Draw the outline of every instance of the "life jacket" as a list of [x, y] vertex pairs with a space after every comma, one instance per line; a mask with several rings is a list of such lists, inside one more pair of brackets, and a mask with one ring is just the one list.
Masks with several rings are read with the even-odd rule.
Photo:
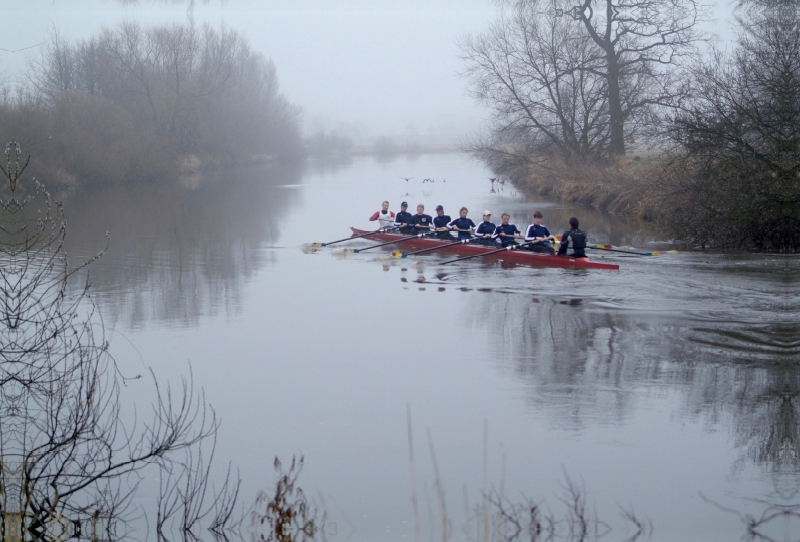
[[567, 254], [567, 249], [572, 248], [572, 256], [576, 258], [582, 258], [586, 257], [585, 249], [586, 247], [586, 234], [582, 231], [576, 228], [564, 234], [561, 247], [559, 250], [559, 254]]
[[386, 211], [385, 214], [382, 210], [378, 212], [378, 217], [377, 219], [382, 227], [384, 228], [393, 226], [395, 218], [394, 213], [390, 211]]
[[586, 234], [582, 231], [576, 228], [570, 231], [568, 238], [570, 245], [573, 250], [585, 250], [586, 246]]

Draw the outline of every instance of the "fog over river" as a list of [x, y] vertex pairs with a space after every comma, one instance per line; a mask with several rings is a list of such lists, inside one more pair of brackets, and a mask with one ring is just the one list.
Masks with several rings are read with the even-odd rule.
[[[189, 369], [222, 420], [216, 459], [221, 470], [229, 459], [241, 470], [243, 501], [249, 505], [258, 490], [273, 485], [272, 459], [304, 454], [306, 463], [298, 483], [329, 512], [328, 539], [345, 541], [407, 540], [416, 537], [412, 493], [418, 494], [422, 540], [441, 539], [442, 518], [428, 436], [430, 432], [454, 540], [481, 539], [472, 512], [492, 487], [514, 503], [525, 503], [525, 495], [558, 518], [568, 517], [562, 497], [565, 474], [585, 488], [588, 506], [612, 530], [603, 539], [626, 540], [638, 530], [619, 515], [619, 506], [635, 511], [653, 540], [739, 540], [748, 529], [734, 511], [760, 518], [764, 510], [796, 512], [800, 497], [800, 328], [797, 257], [712, 253], [689, 250], [656, 259], [607, 253], [597, 257], [620, 264], [620, 271], [517, 267], [476, 259], [444, 267], [436, 254], [405, 260], [385, 260], [393, 247], [337, 258], [329, 247], [310, 254], [299, 249], [303, 243], [331, 241], [348, 235], [350, 226], [370, 228], [367, 218], [388, 198], [394, 211], [402, 200], [425, 204], [431, 215], [438, 203], [453, 217], [466, 204], [474, 221], [488, 208], [496, 218], [505, 210], [522, 229], [540, 209], [550, 230], [562, 231], [570, 215], [578, 216], [591, 241], [658, 249], [658, 237], [618, 218], [585, 209], [527, 199], [507, 183], [491, 192], [490, 172], [461, 154], [376, 159], [367, 156], [342, 165], [311, 164], [302, 169], [273, 168], [182, 180], [172, 185], [98, 188], [62, 198], [68, 220], [68, 252], [75, 263], [105, 247], [105, 231], [111, 234], [110, 250], [90, 268], [93, 295], [103, 317], [111, 352], [124, 372], [135, 375], [151, 365], [160, 379], [174, 382]], [[784, 513], [756, 528], [774, 539], [796, 539], [800, 530], [798, 516]], [[406, 405], [411, 412], [416, 488], [412, 488]], [[146, 381], [129, 383], [131, 395]]]

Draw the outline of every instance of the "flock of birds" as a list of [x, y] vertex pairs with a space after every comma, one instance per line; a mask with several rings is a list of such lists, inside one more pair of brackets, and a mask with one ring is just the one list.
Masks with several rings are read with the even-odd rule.
[[[503, 190], [506, 180], [501, 177], [496, 177], [494, 178], [488, 178], [491, 182], [491, 188], [490, 193], [496, 193]], [[422, 184], [429, 183], [433, 183], [436, 181], [431, 178], [426, 178], [422, 180]], [[399, 178], [408, 182], [414, 179], [414, 177], [404, 177], [400, 176]], [[445, 183], [447, 181], [443, 178], [441, 182]], [[498, 187], [496, 190], [496, 186]]]
[[[423, 185], [424, 184], [429, 182], [434, 184], [435, 180], [430, 178], [426, 178], [422, 180]], [[408, 182], [413, 179], [415, 178], [413, 177], [408, 178], [406, 177], [402, 177], [402, 176], [399, 178]], [[446, 180], [442, 178], [442, 182], [446, 182]]]
[[[496, 182], [503, 187], [506, 181], [502, 178], [498, 177], [496, 178], [489, 178], [493, 187]], [[414, 177], [402, 177], [401, 175], [400, 179], [408, 182], [414, 179]], [[430, 182], [432, 183], [436, 181], [430, 178], [426, 178], [421, 181], [424, 183]], [[446, 180], [442, 178], [442, 182], [446, 182]]]

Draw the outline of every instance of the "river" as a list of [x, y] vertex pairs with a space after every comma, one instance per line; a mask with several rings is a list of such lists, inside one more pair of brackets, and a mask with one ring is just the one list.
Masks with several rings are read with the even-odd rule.
[[[216, 459], [222, 469], [229, 460], [242, 472], [242, 501], [252, 503], [258, 490], [273, 486], [272, 458], [306, 457], [298, 483], [329, 514], [328, 539], [357, 541], [414, 540], [418, 522], [422, 540], [441, 539], [444, 510], [452, 525], [452, 540], [484, 539], [475, 510], [486, 494], [503, 495], [508, 506], [532, 501], [561, 522], [553, 528], [566, 540], [569, 514], [562, 500], [567, 477], [585, 492], [588, 511], [604, 523], [593, 524], [609, 540], [627, 540], [638, 528], [619, 515], [620, 507], [634, 511], [652, 540], [739, 540], [748, 530], [737, 513], [760, 517], [764, 511], [797, 510], [800, 486], [800, 301], [798, 277], [800, 262], [796, 256], [717, 253], [666, 244], [639, 224], [595, 211], [523, 197], [512, 185], [490, 184], [491, 172], [461, 154], [390, 158], [360, 157], [349, 163], [266, 168], [189, 178], [164, 186], [98, 187], [62, 196], [68, 221], [67, 249], [74, 264], [109, 245], [105, 255], [90, 266], [91, 291], [102, 315], [111, 354], [130, 375], [151, 366], [160, 379], [173, 382], [190, 371], [222, 421]], [[329, 247], [309, 254], [300, 245], [346, 237], [350, 227], [371, 228], [368, 218], [388, 198], [394, 211], [403, 199], [431, 210], [440, 203], [453, 218], [464, 204], [476, 222], [486, 208], [497, 218], [506, 210], [521, 228], [541, 209], [551, 230], [562, 231], [569, 216], [578, 215], [591, 241], [643, 248], [681, 248], [680, 253], [656, 258], [605, 253], [595, 257], [621, 264], [619, 271], [519, 267], [475, 259], [444, 267], [436, 254], [413, 260], [386, 260], [391, 248], [337, 257]], [[800, 533], [798, 515], [783, 514], [758, 526], [757, 531], [779, 538]], [[129, 383], [127, 393], [147, 395], [143, 380]], [[446, 509], [435, 490], [434, 453]], [[409, 457], [409, 420], [413, 440], [414, 476]], [[419, 520], [415, 520], [412, 495], [419, 499]]]

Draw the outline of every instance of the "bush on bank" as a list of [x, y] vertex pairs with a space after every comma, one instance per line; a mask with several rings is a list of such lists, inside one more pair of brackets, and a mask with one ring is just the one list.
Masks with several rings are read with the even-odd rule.
[[137, 124], [123, 108], [104, 98], [63, 92], [51, 104], [35, 101], [0, 107], [0, 124], [6, 133], [6, 139], [16, 138], [25, 153], [31, 155], [31, 170], [49, 186], [73, 186], [78, 183], [152, 181], [177, 176], [177, 163], [175, 151], [166, 140], [142, 124]]

